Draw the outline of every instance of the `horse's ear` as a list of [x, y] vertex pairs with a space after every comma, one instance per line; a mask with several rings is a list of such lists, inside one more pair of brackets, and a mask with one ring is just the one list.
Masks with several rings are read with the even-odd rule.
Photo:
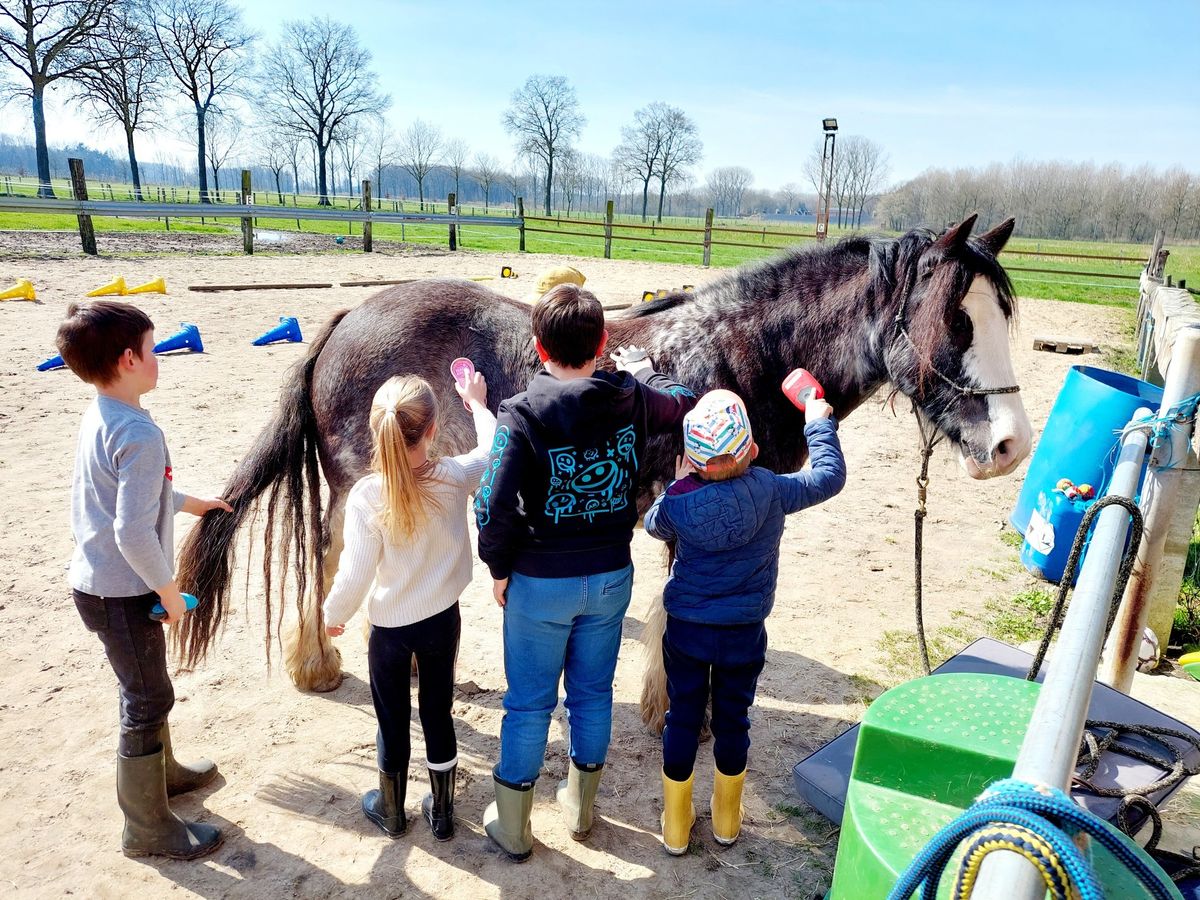
[[964, 246], [978, 217], [978, 213], [974, 213], [957, 225], [951, 227], [935, 241], [934, 246], [943, 250], [948, 250], [953, 247]]
[[998, 256], [1013, 233], [1015, 226], [1015, 217], [1010, 217], [983, 235], [979, 239], [993, 257]]

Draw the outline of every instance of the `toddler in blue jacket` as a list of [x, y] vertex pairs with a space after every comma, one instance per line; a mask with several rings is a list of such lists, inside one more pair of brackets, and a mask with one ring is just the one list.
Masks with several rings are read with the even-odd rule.
[[670, 855], [685, 854], [696, 813], [692, 800], [693, 770], [711, 685], [713, 750], [716, 768], [712, 801], [712, 829], [716, 841], [727, 846], [737, 840], [743, 816], [741, 800], [750, 741], [748, 711], [754, 700], [757, 679], [764, 666], [767, 638], [764, 622], [773, 607], [778, 571], [778, 558], [785, 516], [829, 499], [843, 488], [847, 475], [831, 407], [822, 399], [807, 400], [805, 433], [812, 470], [780, 475], [749, 465], [758, 455], [746, 409], [737, 394], [719, 389], [705, 395], [683, 421], [685, 456], [679, 460], [676, 477], [644, 516], [645, 530], [657, 539], [676, 542], [675, 560], [663, 596], [668, 619], [662, 643], [669, 702], [663, 738], [663, 844]]

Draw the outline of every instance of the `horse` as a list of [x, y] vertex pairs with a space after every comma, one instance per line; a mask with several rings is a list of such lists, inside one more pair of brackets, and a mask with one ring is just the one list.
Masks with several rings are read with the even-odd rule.
[[[734, 271], [689, 293], [675, 292], [608, 321], [609, 346], [636, 345], [648, 350], [656, 368], [699, 393], [717, 388], [733, 390], [746, 401], [761, 451], [758, 463], [776, 471], [795, 471], [805, 462], [804, 419], [779, 388], [789, 371], [802, 365], [819, 380], [836, 415], [842, 419], [885, 385], [911, 400], [920, 417], [957, 449], [968, 475], [978, 479], [1009, 474], [1030, 451], [1031, 431], [1016, 385], [1007, 341], [1016, 305], [1010, 281], [996, 258], [1015, 227], [1012, 218], [973, 238], [973, 215], [941, 233], [915, 229], [898, 238], [852, 236], [832, 244], [800, 249]], [[286, 668], [299, 689], [332, 691], [341, 681], [341, 657], [324, 633], [321, 608], [341, 551], [343, 504], [352, 485], [369, 471], [368, 405], [378, 385], [393, 374], [417, 373], [429, 381], [440, 398], [438, 453], [463, 453], [475, 443], [471, 419], [455, 395], [449, 364], [457, 356], [469, 357], [487, 378], [489, 407], [524, 389], [540, 366], [531, 336], [530, 307], [467, 280], [428, 280], [390, 288], [331, 318], [285, 380], [277, 412], [232, 474], [223, 493], [234, 513], [206, 516], [180, 547], [179, 583], [205, 601], [175, 629], [176, 649], [185, 667], [202, 661], [219, 630], [230, 595], [237, 530], [265, 508], [263, 565], [267, 656], [282, 625], [284, 602], [272, 603], [273, 587], [294, 572], [297, 617], [282, 641]], [[659, 603], [644, 629], [648, 660], [642, 699], [643, 719], [660, 731], [666, 704], [660, 640], [666, 617]], [[672, 476], [682, 437], [673, 433], [648, 440], [638, 505], [642, 512]], [[329, 492], [327, 506], [321, 500], [321, 475]], [[278, 565], [273, 565], [277, 539], [283, 544]]]

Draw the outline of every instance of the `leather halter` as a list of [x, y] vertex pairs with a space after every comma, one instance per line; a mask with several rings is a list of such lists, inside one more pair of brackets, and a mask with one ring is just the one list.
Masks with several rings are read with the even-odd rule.
[[[992, 388], [967, 387], [955, 381], [941, 371], [929, 361], [929, 370], [950, 387], [965, 397], [1011, 394], [1020, 392], [1020, 386], [1016, 384], [1002, 387]], [[907, 342], [914, 352], [919, 354], [920, 351], [905, 327], [904, 316], [907, 300], [907, 295], [902, 298], [894, 321], [897, 331]]]

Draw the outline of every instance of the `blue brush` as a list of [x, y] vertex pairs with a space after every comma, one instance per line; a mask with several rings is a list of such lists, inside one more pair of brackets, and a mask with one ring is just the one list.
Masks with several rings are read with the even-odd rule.
[[[149, 616], [152, 620], [161, 622], [165, 620], [167, 616], [167, 611], [160, 601], [153, 606]], [[199, 601], [195, 596], [188, 593], [183, 593], [182, 596], [185, 601], [186, 611], [189, 612], [193, 610], [197, 607]]]

